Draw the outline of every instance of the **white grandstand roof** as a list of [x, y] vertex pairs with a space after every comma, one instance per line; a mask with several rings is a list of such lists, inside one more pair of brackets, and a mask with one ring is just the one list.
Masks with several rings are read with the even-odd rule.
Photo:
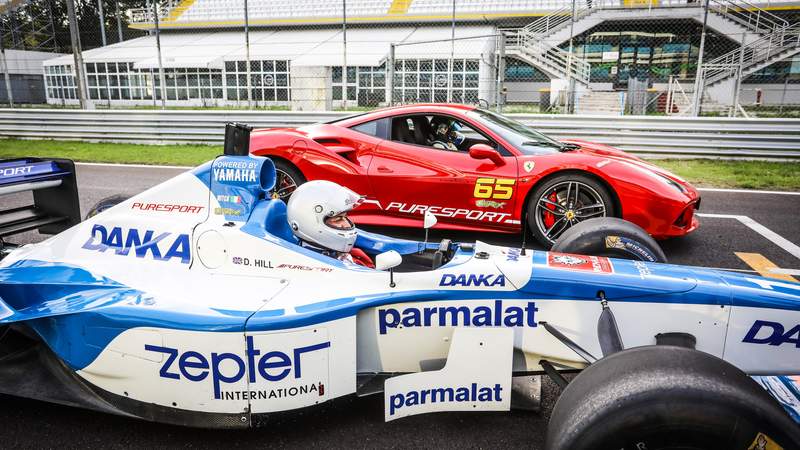
[[[347, 66], [379, 66], [388, 56], [391, 43], [402, 42], [415, 32], [415, 27], [403, 27], [401, 28], [390, 28], [377, 32], [373, 29], [353, 29], [347, 31]], [[344, 59], [342, 36], [340, 32], [330, 39], [322, 43], [311, 51], [291, 61], [293, 66], [341, 66]]]
[[[409, 43], [420, 42], [418, 44], [396, 46], [395, 59], [442, 58], [449, 58], [451, 54], [456, 58], [476, 58], [487, 52], [493, 50], [494, 42], [492, 35], [496, 34], [496, 28], [489, 26], [480, 26], [468, 27], [460, 26], [455, 29], [456, 41], [451, 44], [452, 31], [450, 27], [418, 27], [404, 42]], [[474, 39], [464, 39], [462, 38], [477, 37]]]
[[[341, 66], [343, 61], [342, 33], [341, 29], [320, 29], [316, 30], [259, 30], [250, 32], [250, 60], [290, 60], [293, 66]], [[246, 51], [243, 32], [220, 31], [195, 33], [165, 33], [161, 34], [162, 63], [165, 68], [222, 68], [225, 61], [244, 60]], [[388, 57], [391, 44], [450, 39], [452, 29], [448, 26], [387, 28], [382, 30], [356, 28], [347, 30], [347, 66], [378, 66]], [[155, 36], [146, 36], [99, 48], [83, 51], [84, 62], [134, 62], [136, 68], [158, 68]], [[493, 41], [492, 37], [483, 37], [496, 33], [492, 26], [459, 26], [456, 30], [456, 37], [476, 36], [480, 38], [456, 41], [453, 51], [456, 58], [476, 58], [488, 50]], [[397, 45], [395, 58], [446, 58], [450, 56], [451, 46], [449, 41], [408, 45]], [[71, 65], [73, 61], [71, 54], [47, 60], [44, 65]]]

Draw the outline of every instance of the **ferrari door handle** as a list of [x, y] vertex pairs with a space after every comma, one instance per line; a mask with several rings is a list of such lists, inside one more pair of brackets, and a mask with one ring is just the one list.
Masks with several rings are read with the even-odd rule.
[[395, 172], [391, 169], [385, 166], [378, 166], [377, 169], [378, 172], [385, 173], [392, 173]]

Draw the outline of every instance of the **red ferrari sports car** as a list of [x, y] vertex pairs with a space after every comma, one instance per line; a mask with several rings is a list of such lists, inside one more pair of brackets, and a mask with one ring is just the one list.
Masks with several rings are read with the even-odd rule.
[[421, 104], [382, 109], [323, 123], [292, 129], [256, 130], [251, 135], [251, 153], [272, 158], [278, 171], [277, 192], [285, 200], [296, 187], [307, 180], [320, 179], [335, 181], [365, 196], [365, 202], [350, 214], [354, 221], [361, 224], [420, 227], [426, 210], [436, 215], [442, 228], [516, 233], [522, 231], [524, 220], [538, 241], [548, 247], [569, 227], [585, 219], [604, 216], [620, 217], [640, 225], [657, 239], [685, 235], [698, 227], [694, 212], [701, 202], [697, 190], [674, 174], [612, 147], [580, 140], [556, 141], [519, 122], [493, 112], [463, 105]]

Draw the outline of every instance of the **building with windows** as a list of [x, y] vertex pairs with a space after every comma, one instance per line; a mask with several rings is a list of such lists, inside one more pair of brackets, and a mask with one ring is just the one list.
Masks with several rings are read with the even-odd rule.
[[[168, 105], [181, 106], [232, 106], [248, 104], [261, 107], [282, 107], [300, 110], [316, 110], [342, 106], [376, 106], [387, 103], [390, 92], [386, 81], [390, 47], [395, 43], [394, 76], [396, 81], [393, 94], [400, 101], [448, 101], [474, 103], [493, 92], [494, 85], [481, 86], [481, 73], [486, 72], [483, 78], [490, 81], [495, 48], [494, 27], [460, 26], [456, 31], [457, 38], [478, 37], [455, 49], [447, 42], [407, 45], [401, 43], [450, 39], [450, 27], [396, 27], [378, 32], [372, 28], [354, 28], [347, 31], [347, 77], [342, 76], [345, 65], [341, 28], [306, 30], [255, 30], [250, 32], [249, 68], [242, 31], [165, 32], [161, 34], [161, 69], [165, 73], [163, 90], [154, 36], [147, 36], [83, 52], [89, 98], [98, 103], [129, 105], [146, 105], [160, 100], [163, 91]], [[71, 54], [48, 60], [45, 64], [48, 103], [69, 104], [77, 102]]]

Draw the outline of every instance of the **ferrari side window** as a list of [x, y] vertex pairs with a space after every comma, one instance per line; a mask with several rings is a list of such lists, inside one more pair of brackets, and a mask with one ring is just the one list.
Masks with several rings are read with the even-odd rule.
[[351, 128], [355, 131], [386, 140], [388, 128], [388, 119], [382, 118], [356, 125]]
[[488, 145], [497, 148], [496, 144], [467, 124], [459, 120], [446, 116], [432, 116], [429, 123], [429, 127], [431, 131], [428, 145], [437, 149], [462, 152], [468, 152], [470, 147], [475, 144], [480, 143]]
[[359, 132], [373, 136], [376, 136], [377, 132], [377, 121], [370, 121], [353, 127], [354, 130]]

